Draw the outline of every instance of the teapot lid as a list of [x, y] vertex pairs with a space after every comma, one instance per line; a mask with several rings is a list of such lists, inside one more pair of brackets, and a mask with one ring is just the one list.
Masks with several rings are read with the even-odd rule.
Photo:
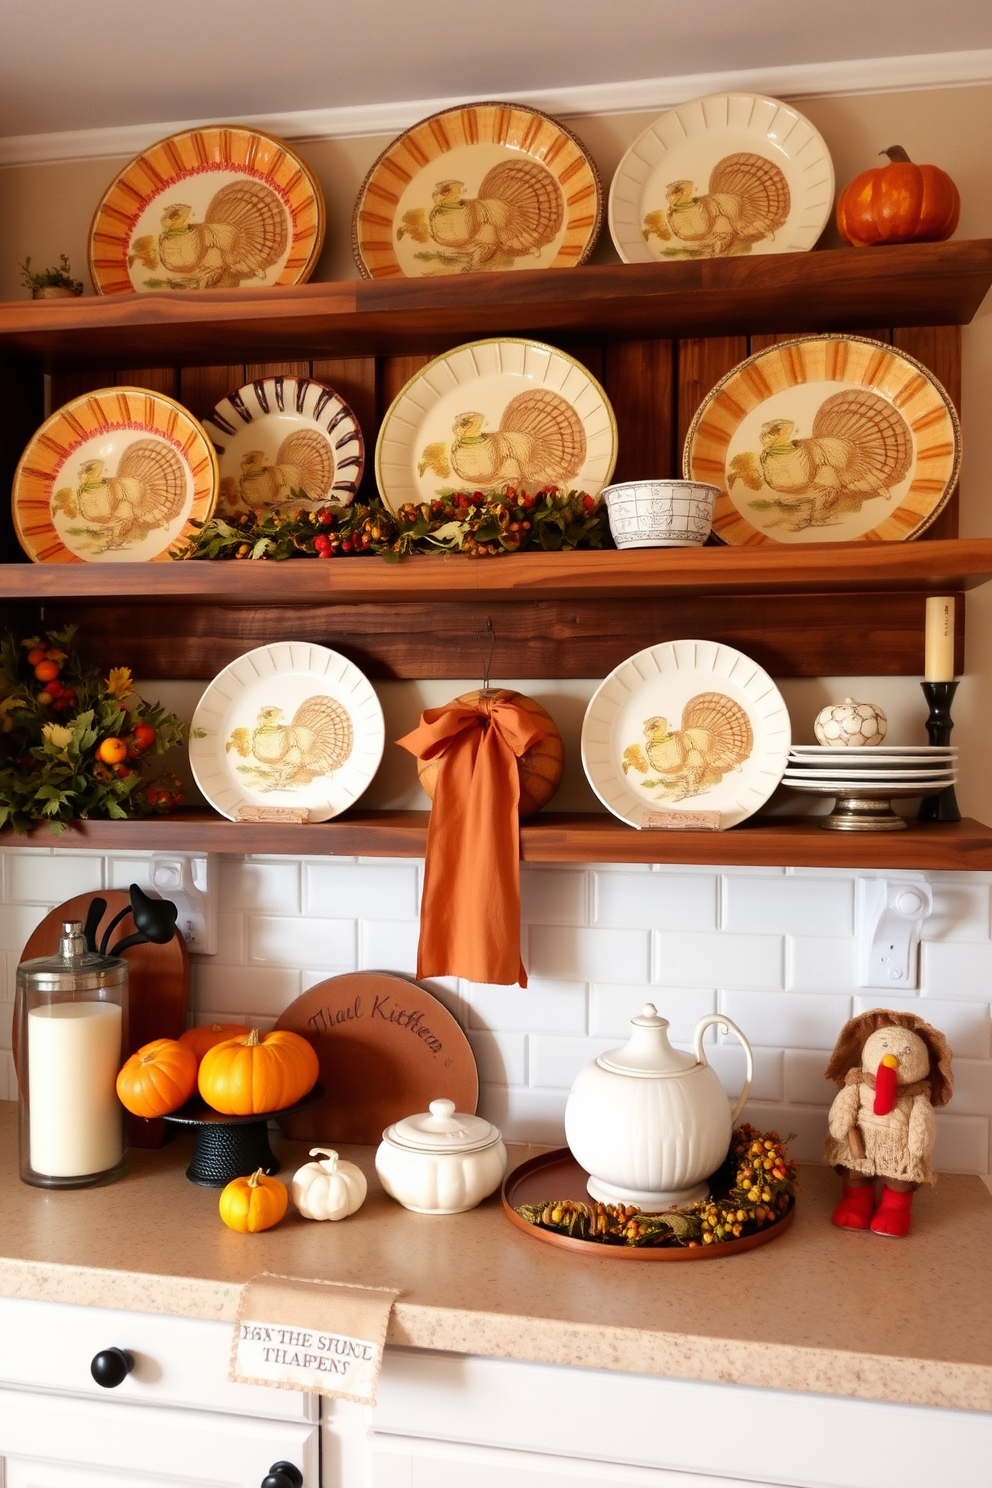
[[597, 1064], [608, 1071], [641, 1077], [666, 1077], [684, 1073], [696, 1067], [699, 1062], [693, 1054], [673, 1048], [668, 1039], [669, 1021], [658, 1015], [656, 1006], [646, 1002], [640, 1015], [630, 1020], [635, 1031], [627, 1044], [598, 1057]]
[[390, 1126], [383, 1133], [383, 1140], [397, 1146], [410, 1150], [435, 1154], [472, 1152], [495, 1144], [501, 1137], [500, 1130], [482, 1117], [456, 1111], [454, 1102], [448, 1099], [439, 1099], [431, 1102], [428, 1111], [403, 1118]]

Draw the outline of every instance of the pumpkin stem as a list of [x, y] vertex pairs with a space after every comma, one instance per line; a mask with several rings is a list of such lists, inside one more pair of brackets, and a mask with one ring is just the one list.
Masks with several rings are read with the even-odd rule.
[[314, 1149], [310, 1149], [310, 1156], [324, 1157], [325, 1161], [319, 1165], [323, 1167], [328, 1171], [333, 1171], [336, 1167], [338, 1160], [338, 1154], [335, 1150], [323, 1148], [318, 1148]]
[[259, 1168], [247, 1179], [249, 1188], [255, 1189], [259, 1187], [261, 1182], [265, 1175], [263, 1169]]
[[258, 1045], [260, 1043], [258, 1029], [256, 1028], [252, 1028], [245, 1043], [247, 1047], [253, 1047]]
[[902, 146], [896, 145], [887, 148], [879, 152], [879, 153], [888, 157], [891, 162], [896, 163], [912, 163], [905, 149]]

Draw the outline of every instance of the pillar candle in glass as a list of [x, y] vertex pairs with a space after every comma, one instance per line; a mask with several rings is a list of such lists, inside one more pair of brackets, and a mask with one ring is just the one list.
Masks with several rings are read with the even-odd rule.
[[121, 958], [88, 953], [80, 922], [64, 923], [58, 955], [22, 962], [17, 971], [17, 1070], [19, 1086], [20, 1175], [24, 1182], [46, 1188], [77, 1188], [108, 1182], [123, 1173], [125, 1156], [125, 1114], [116, 1094], [116, 1076], [123, 1060], [127, 1002], [127, 963]]

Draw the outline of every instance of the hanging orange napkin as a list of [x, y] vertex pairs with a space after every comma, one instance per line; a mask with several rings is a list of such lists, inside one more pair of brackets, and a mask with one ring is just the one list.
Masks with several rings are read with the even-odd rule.
[[417, 971], [418, 977], [456, 975], [483, 983], [528, 985], [520, 957], [519, 818], [519, 759], [540, 741], [543, 730], [532, 714], [510, 701], [482, 692], [473, 706], [458, 702], [423, 712], [419, 726], [397, 742], [420, 760], [442, 758], [428, 830]]

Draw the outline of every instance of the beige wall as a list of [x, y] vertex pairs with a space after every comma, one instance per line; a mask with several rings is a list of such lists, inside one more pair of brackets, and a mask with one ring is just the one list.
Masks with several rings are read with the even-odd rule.
[[[992, 170], [987, 125], [992, 113], [992, 85], [938, 90], [795, 100], [824, 136], [833, 157], [839, 185], [876, 161], [880, 149], [900, 142], [915, 159], [940, 164], [958, 181], [963, 204], [958, 237], [992, 236]], [[65, 250], [79, 275], [85, 279], [86, 237], [93, 210], [102, 193], [126, 159], [104, 160], [0, 169], [0, 231], [4, 247], [0, 269], [0, 300], [24, 297], [16, 266], [29, 254], [36, 266], [53, 263]], [[984, 765], [992, 723], [992, 590], [991, 584], [969, 597], [967, 667], [955, 711], [963, 757], [959, 798], [965, 812], [992, 823], [992, 773]], [[992, 535], [992, 493], [988, 490], [992, 463], [992, 312], [989, 300], [964, 333], [962, 535]], [[356, 277], [350, 246], [351, 209], [364, 173], [389, 140], [380, 136], [310, 142], [297, 147], [319, 176], [328, 206], [328, 235], [316, 279]], [[876, 683], [847, 679], [787, 683], [785, 689], [798, 737], [811, 737], [809, 722], [821, 702], [842, 696], [850, 686], [889, 709], [895, 742], [922, 742], [922, 700], [912, 679], [889, 679]], [[657, 114], [651, 113], [575, 118], [569, 121], [594, 155], [606, 187], [626, 147]], [[605, 229], [594, 258], [606, 261], [616, 258]], [[527, 690], [540, 695], [540, 686], [530, 683]], [[824, 242], [836, 241], [830, 228]]]

